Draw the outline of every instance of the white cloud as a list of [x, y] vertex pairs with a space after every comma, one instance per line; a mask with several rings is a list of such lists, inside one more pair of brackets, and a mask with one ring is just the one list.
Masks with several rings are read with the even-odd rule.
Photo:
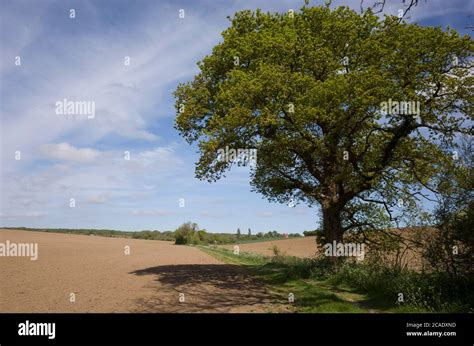
[[[65, 138], [75, 146], [90, 146], [110, 135], [120, 136], [127, 139], [154, 142], [161, 136], [148, 128], [157, 122], [159, 117], [171, 115], [164, 113], [164, 109], [172, 108], [171, 104], [163, 100], [170, 97], [167, 87], [197, 70], [195, 62], [204, 56], [209, 46], [218, 39], [220, 30], [215, 28], [215, 23], [202, 21], [197, 17], [190, 16], [178, 23], [174, 21], [156, 21], [156, 17], [149, 13], [144, 13], [139, 25], [132, 24], [126, 30], [119, 26], [107, 29], [97, 35], [75, 36], [73, 40], [67, 34], [51, 38], [45, 34], [40, 39], [41, 43], [29, 40], [20, 66], [2, 74], [2, 94], [13, 87], [15, 97], [2, 97], [4, 104], [0, 110], [3, 141], [2, 156], [15, 150], [30, 151], [46, 143], [53, 143]], [[95, 119], [81, 119], [55, 114], [55, 102], [65, 99], [76, 101], [94, 101], [96, 109]], [[25, 40], [19, 36], [2, 43], [2, 49], [9, 52], [17, 50], [15, 42]], [[29, 16], [14, 12], [9, 15], [20, 17], [22, 21], [29, 21]], [[16, 78], [10, 78], [17, 73], [29, 83], [16, 83]], [[155, 14], [165, 10], [175, 11], [158, 4]], [[39, 48], [51, 45], [62, 48], [57, 50]], [[124, 65], [124, 56], [130, 56], [130, 66]], [[2, 54], [2, 60], [13, 62], [13, 58]], [[96, 25], [102, 25], [98, 15]]]
[[165, 210], [136, 210], [132, 212], [132, 215], [137, 216], [166, 216], [170, 214], [170, 212]]
[[101, 204], [105, 203], [109, 200], [110, 196], [106, 194], [95, 194], [97, 195], [92, 195], [87, 198], [87, 202], [93, 204]]
[[96, 150], [89, 148], [77, 148], [67, 143], [63, 142], [58, 144], [47, 144], [40, 146], [40, 152], [47, 158], [57, 160], [79, 162], [83, 162], [92, 161], [96, 159], [100, 156], [100, 152]]
[[258, 212], [255, 214], [259, 217], [272, 217], [273, 215], [273, 213], [271, 212]]
[[[64, 217], [69, 216], [79, 217], [80, 214], [87, 218], [93, 213], [107, 213], [119, 207], [128, 208], [136, 208], [155, 196], [157, 192], [162, 190], [164, 186], [170, 186], [170, 179], [179, 175], [183, 167], [183, 161], [176, 155], [174, 147], [159, 147], [149, 150], [132, 152], [130, 161], [125, 160], [122, 151], [102, 151], [92, 148], [76, 148], [68, 144], [62, 143], [39, 149], [45, 152], [49, 158], [61, 161], [57, 164], [47, 164], [38, 166], [33, 170], [19, 174], [15, 171], [3, 171], [1, 191], [0, 208], [2, 212], [10, 214], [27, 213], [33, 208], [60, 214]], [[77, 206], [72, 214], [68, 205], [70, 198], [75, 198]], [[86, 205], [101, 205], [100, 209], [89, 210]], [[156, 192], [152, 193], [144, 186], [153, 186]], [[159, 211], [154, 211], [149, 215], [164, 215]], [[143, 215], [147, 214], [146, 210]]]
[[33, 212], [17, 213], [0, 213], [0, 219], [7, 220], [22, 220], [26, 218], [39, 218], [45, 216], [45, 214], [41, 212], [35, 211], [31, 211]]
[[150, 150], [139, 153], [135, 161], [139, 165], [146, 168], [152, 166], [160, 166], [164, 168], [170, 168], [175, 167], [181, 163], [173, 147], [159, 147], [152, 150]]
[[200, 214], [200, 216], [210, 218], [224, 218], [227, 216], [229, 216], [229, 213], [212, 212], [206, 211], [202, 211]]

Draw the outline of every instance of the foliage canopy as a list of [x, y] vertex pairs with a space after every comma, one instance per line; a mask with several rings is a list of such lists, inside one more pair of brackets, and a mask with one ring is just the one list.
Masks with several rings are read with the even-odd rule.
[[473, 107], [472, 40], [469, 36], [460, 37], [456, 31], [410, 24], [390, 16], [381, 19], [369, 10], [360, 14], [344, 6], [331, 10], [329, 6], [313, 7], [305, 6], [295, 14], [242, 11], [235, 14], [228, 29], [222, 33], [223, 40], [199, 64], [200, 72], [190, 81], [179, 85], [175, 92], [177, 115], [175, 126], [187, 141], [198, 143], [200, 158], [196, 165], [196, 177], [213, 181], [220, 178], [236, 163], [220, 160], [217, 153], [220, 148], [257, 148], [258, 162], [251, 169], [252, 187], [272, 201], [286, 202], [291, 199], [322, 207], [323, 228], [328, 240], [341, 240], [344, 231], [356, 228], [377, 227], [377, 221], [392, 219], [393, 208], [402, 200], [405, 207], [411, 205], [431, 183], [440, 167], [450, 167], [458, 133], [471, 133]]

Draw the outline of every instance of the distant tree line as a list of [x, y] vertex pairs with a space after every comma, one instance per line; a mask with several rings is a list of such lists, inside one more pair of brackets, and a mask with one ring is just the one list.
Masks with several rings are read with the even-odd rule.
[[[239, 228], [236, 234], [224, 233], [209, 233], [204, 229], [200, 229], [196, 223], [186, 222], [173, 231], [144, 230], [135, 232], [131, 231], [123, 231], [104, 229], [65, 229], [61, 228], [49, 229], [37, 229], [22, 227], [10, 227], [10, 229], [17, 229], [35, 231], [86, 235], [94, 236], [113, 237], [151, 240], [172, 241], [179, 245], [184, 244], [228, 244], [281, 239], [286, 238], [285, 234], [280, 233], [274, 230], [267, 232], [259, 232], [253, 235], [249, 227], [247, 234], [242, 234]], [[288, 234], [287, 237], [301, 237], [301, 234]]]
[[209, 233], [203, 229], [199, 229], [199, 227], [196, 223], [186, 222], [179, 227], [174, 233], [176, 244], [222, 244], [243, 243], [248, 242], [281, 239], [288, 237], [301, 237], [301, 234], [291, 234], [285, 235], [274, 230], [265, 233], [261, 232], [253, 235], [249, 227], [247, 234], [242, 234], [242, 233], [239, 227], [235, 234], [223, 233]]

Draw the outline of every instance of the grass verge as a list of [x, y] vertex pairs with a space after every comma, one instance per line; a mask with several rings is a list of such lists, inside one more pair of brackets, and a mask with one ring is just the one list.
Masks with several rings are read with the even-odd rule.
[[239, 265], [250, 274], [256, 276], [265, 282], [273, 293], [277, 295], [280, 302], [288, 301], [290, 293], [294, 295], [295, 301], [289, 305], [288, 310], [300, 312], [413, 312], [474, 312], [474, 279], [472, 275], [452, 277], [444, 273], [421, 273], [393, 268], [382, 267], [376, 263], [359, 263], [348, 261], [342, 264], [338, 271], [333, 271], [327, 259], [312, 259], [284, 256], [275, 251], [276, 256], [270, 257], [248, 253], [235, 254], [230, 250], [217, 247], [199, 247], [205, 252], [223, 262]]
[[[367, 297], [354, 291], [342, 284], [335, 286], [324, 280], [316, 280], [311, 278], [310, 265], [311, 260], [284, 256], [270, 257], [249, 253], [241, 253], [235, 256], [231, 250], [210, 246], [198, 246], [202, 251], [225, 263], [239, 265], [249, 274], [258, 278], [266, 284], [270, 291], [282, 303], [283, 308], [274, 312], [340, 312], [349, 313], [370, 312], [375, 311], [369, 307], [364, 306]], [[291, 293], [294, 298], [294, 302], [290, 302]]]

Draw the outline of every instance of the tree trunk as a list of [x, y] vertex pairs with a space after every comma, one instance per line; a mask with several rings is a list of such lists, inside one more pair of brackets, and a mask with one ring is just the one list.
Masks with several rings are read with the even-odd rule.
[[[324, 244], [330, 243], [332, 247], [334, 240], [337, 244], [343, 242], [343, 230], [341, 220], [341, 209], [334, 205], [324, 203], [322, 210], [323, 218], [323, 222]], [[332, 264], [333, 270], [337, 271], [340, 265], [342, 258], [335, 255], [336, 248], [333, 248], [333, 255], [329, 258]]]
[[323, 224], [323, 231], [325, 238], [325, 243], [331, 243], [331, 245], [334, 240], [338, 243], [343, 241], [343, 230], [341, 220], [341, 209], [334, 205], [324, 203], [322, 208]]

